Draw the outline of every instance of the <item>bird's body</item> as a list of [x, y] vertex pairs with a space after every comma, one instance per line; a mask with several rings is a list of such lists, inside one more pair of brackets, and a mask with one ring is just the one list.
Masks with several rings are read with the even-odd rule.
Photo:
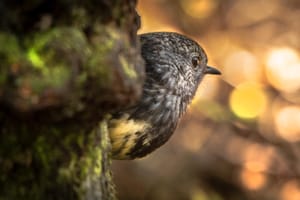
[[217, 70], [207, 66], [207, 58], [203, 49], [194, 41], [182, 35], [175, 33], [161, 32], [149, 33], [140, 35], [141, 51], [146, 67], [146, 78], [144, 83], [142, 96], [138, 102], [133, 106], [125, 109], [113, 114], [113, 118], [109, 122], [109, 129], [112, 146], [112, 157], [115, 159], [132, 159], [145, 156], [165, 143], [173, 133], [181, 116], [194, 96], [200, 82], [205, 74], [220, 74]]

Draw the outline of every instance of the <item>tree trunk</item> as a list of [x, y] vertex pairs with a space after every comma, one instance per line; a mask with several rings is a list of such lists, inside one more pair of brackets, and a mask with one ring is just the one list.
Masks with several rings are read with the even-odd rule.
[[111, 180], [109, 151], [110, 145], [105, 118], [106, 114], [118, 108], [132, 104], [136, 101], [141, 93], [144, 69], [140, 55], [136, 32], [139, 26], [139, 18], [135, 11], [136, 0], [89, 0], [85, 1], [47, 0], [32, 0], [23, 2], [7, 0], [2, 0], [0, 6], [0, 67], [0, 199], [115, 199], [113, 184]]

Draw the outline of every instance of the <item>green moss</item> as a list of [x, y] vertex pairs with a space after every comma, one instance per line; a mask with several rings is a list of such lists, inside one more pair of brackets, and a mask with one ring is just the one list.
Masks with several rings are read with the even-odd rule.
[[[0, 87], [4, 85], [6, 83], [8, 76], [9, 71], [16, 67], [16, 68], [20, 65], [21, 61], [21, 51], [16, 37], [12, 34], [7, 33], [3, 32], [0, 32], [0, 61], [1, 59], [0, 68]], [[0, 89], [0, 96], [1, 94], [1, 87]]]
[[119, 54], [119, 59], [124, 72], [125, 72], [125, 73], [128, 77], [132, 79], [136, 79], [137, 78], [137, 74], [134, 68], [134, 67], [129, 64], [127, 59], [124, 56], [120, 55]]
[[[113, 68], [111, 60], [114, 60], [107, 56], [110, 55], [114, 48], [115, 44], [114, 34], [112, 33], [113, 34], [108, 34], [96, 36], [94, 37], [92, 45], [93, 52], [89, 58], [87, 64], [89, 72], [88, 74], [98, 82], [95, 83], [99, 86], [109, 85], [112, 82], [113, 74], [112, 75]], [[99, 31], [104, 31], [99, 28], [98, 29], [100, 30], [96, 30]]]
[[110, 66], [106, 66], [109, 64], [105, 64], [106, 62], [106, 58], [102, 55], [106, 55], [104, 54], [103, 53], [104, 49], [99, 49], [101, 50], [95, 50], [93, 54], [89, 60], [87, 64], [87, 65], [89, 68], [89, 73], [88, 71], [89, 76], [93, 78], [96, 82], [94, 83], [99, 86], [103, 86], [107, 84], [110, 84], [113, 76], [112, 75]]
[[44, 61], [36, 51], [35, 49], [30, 49], [28, 52], [27, 56], [28, 56], [29, 61], [31, 61], [32, 62], [34, 67], [41, 69], [44, 69], [45, 64]]
[[88, 62], [89, 71], [89, 75], [95, 78], [99, 87], [113, 84], [114, 78], [117, 70], [117, 74], [123, 74], [127, 77], [132, 79], [136, 79], [137, 75], [133, 65], [129, 64], [128, 57], [130, 49], [131, 48], [127, 38], [118, 30], [114, 28], [105, 27], [105, 29], [99, 25], [95, 30], [96, 34], [92, 41], [92, 50], [93, 50]]
[[84, 8], [80, 7], [79, 7], [72, 9], [72, 13], [74, 21], [74, 26], [79, 27], [77, 28], [82, 28], [82, 29], [87, 27], [87, 25], [88, 27], [90, 22], [89, 20], [89, 16], [87, 12]]
[[101, 169], [102, 165], [101, 166], [102, 158], [102, 152], [103, 154], [101, 147], [99, 146], [100, 147], [96, 147], [94, 151], [95, 164], [93, 168], [95, 176], [99, 177], [100, 176], [102, 172], [102, 167]]
[[[81, 162], [81, 176], [83, 180], [79, 189], [78, 190], [83, 194], [85, 199], [101, 199], [101, 195], [105, 196], [111, 200], [115, 199], [115, 193], [111, 175], [110, 166], [111, 162], [108, 156], [108, 152], [110, 151], [110, 145], [107, 126], [107, 121], [103, 119], [99, 124], [91, 133], [89, 136], [89, 144], [87, 147], [87, 154]], [[108, 194], [103, 194], [104, 187]]]
[[[17, 60], [20, 55], [20, 48], [17, 39], [14, 35], [8, 33], [2, 32], [0, 32], [0, 57], [5, 60], [9, 63], [12, 63]], [[3, 64], [2, 62], [1, 64]], [[2, 61], [3, 63], [3, 60]]]
[[[16, 80], [18, 87], [26, 86], [34, 95], [39, 95], [47, 89], [64, 89], [72, 77], [72, 73], [79, 67], [85, 68], [84, 64], [86, 61], [90, 52], [88, 44], [84, 35], [81, 31], [74, 28], [57, 28], [50, 31], [38, 33], [32, 38], [34, 39], [27, 40], [27, 48], [26, 55], [27, 61], [32, 65], [25, 65], [24, 71], [26, 67], [26, 74]], [[78, 76], [78, 82], [84, 82], [86, 79], [86, 74]], [[0, 80], [5, 81], [3, 77], [1, 75]], [[77, 66], [80, 62], [82, 66]]]
[[61, 27], [63, 28], [57, 28], [50, 31], [39, 33], [34, 36], [32, 40], [27, 40], [28, 46], [28, 59], [32, 62], [33, 66], [38, 68], [55, 66], [59, 63], [63, 63], [65, 64], [72, 65], [72, 59], [75, 59], [80, 62], [80, 61], [85, 62], [85, 61], [90, 53], [90, 48], [89, 50], [88, 44], [84, 35], [81, 31], [75, 28]]
[[90, 175], [98, 177], [101, 173], [102, 152], [102, 146], [98, 143], [101, 136], [97, 135], [99, 134], [97, 130], [98, 129], [94, 129], [90, 135], [89, 138], [90, 142], [89, 140], [88, 153], [87, 151], [88, 155], [86, 158], [84, 166], [83, 176], [81, 177], [85, 177], [88, 175]]
[[37, 74], [35, 75], [33, 74], [29, 76], [23, 77], [18, 83], [20, 86], [26, 84], [30, 87], [33, 94], [39, 94], [49, 88], [54, 89], [58, 89], [64, 86], [69, 79], [70, 77], [70, 69], [60, 66], [56, 66], [58, 67], [52, 67], [51, 69], [47, 68], [46, 67], [42, 74]]

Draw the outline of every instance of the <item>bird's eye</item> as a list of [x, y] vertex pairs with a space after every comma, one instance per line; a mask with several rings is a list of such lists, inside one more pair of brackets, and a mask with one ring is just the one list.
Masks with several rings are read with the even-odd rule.
[[200, 63], [200, 59], [199, 56], [194, 56], [192, 59], [192, 64], [195, 69]]

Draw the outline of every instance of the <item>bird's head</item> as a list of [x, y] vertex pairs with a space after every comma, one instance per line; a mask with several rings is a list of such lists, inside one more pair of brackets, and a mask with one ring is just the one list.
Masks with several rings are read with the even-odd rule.
[[159, 85], [158, 88], [162, 87], [168, 90], [174, 94], [180, 96], [188, 102], [191, 100], [195, 93], [202, 78], [207, 74], [220, 74], [220, 72], [216, 69], [207, 65], [207, 55], [198, 43], [187, 37], [174, 32], [155, 32], [151, 33], [143, 34], [141, 36], [142, 55], [147, 66], [146, 71], [147, 77], [151, 77], [154, 83]]

